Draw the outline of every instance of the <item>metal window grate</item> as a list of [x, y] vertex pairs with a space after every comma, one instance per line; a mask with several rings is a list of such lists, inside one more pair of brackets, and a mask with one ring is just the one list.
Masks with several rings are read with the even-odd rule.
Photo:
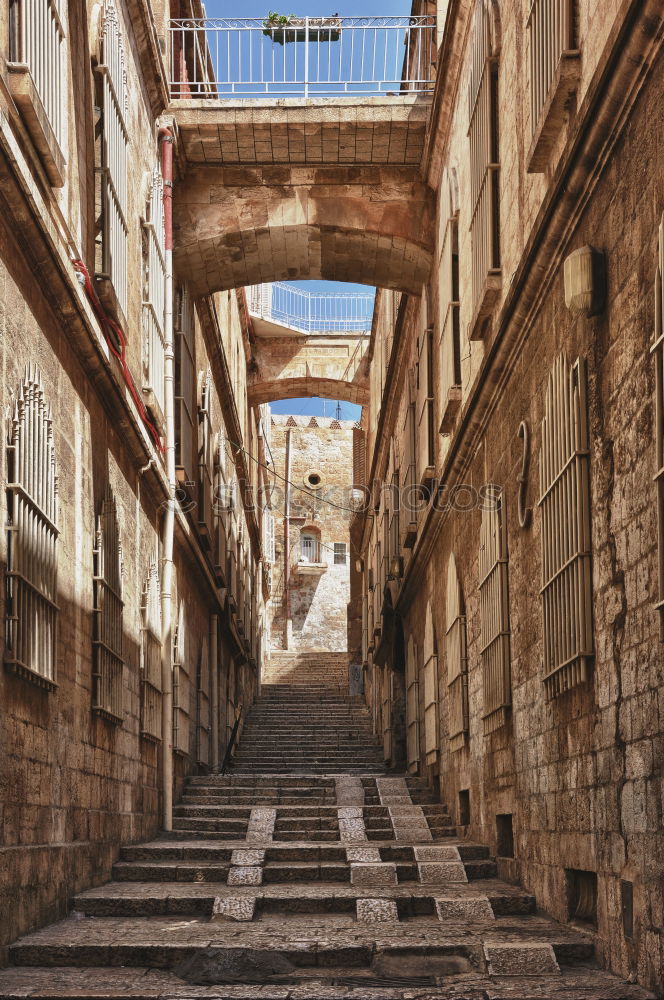
[[67, 77], [64, 70], [65, 36], [63, 21], [62, 0], [18, 0], [10, 5], [12, 21], [12, 34], [11, 59], [28, 67], [34, 86], [60, 148], [64, 148], [66, 118], [64, 113], [65, 97], [63, 87]]
[[5, 662], [14, 671], [48, 689], [56, 688], [57, 589], [58, 489], [51, 412], [46, 402], [39, 371], [30, 365], [18, 389], [8, 424], [7, 487], [8, 539], [6, 582], [7, 624]]
[[116, 503], [109, 487], [102, 503], [96, 526], [96, 546], [94, 552], [94, 586], [95, 600], [94, 609], [95, 623], [93, 689], [93, 711], [112, 722], [121, 723], [123, 716], [123, 671], [124, 667], [123, 644], [122, 553]]
[[196, 727], [196, 755], [197, 763], [203, 766], [209, 765], [210, 759], [211, 725], [210, 696], [210, 669], [208, 639], [205, 634], [202, 640], [197, 673], [197, 704]]
[[185, 285], [178, 290], [176, 313], [175, 342], [176, 448], [176, 465], [180, 469], [186, 482], [192, 482], [194, 475], [194, 425], [196, 384], [195, 379], [194, 338], [194, 314], [193, 303]]
[[165, 308], [166, 286], [165, 239], [163, 208], [163, 182], [159, 166], [154, 166], [144, 231], [146, 242], [144, 253], [145, 274], [143, 304], [143, 324], [145, 355], [145, 390], [151, 390], [163, 416], [165, 410], [165, 383], [164, 379], [165, 363]]
[[508, 588], [508, 571], [506, 525], [501, 491], [496, 485], [487, 488], [486, 503], [482, 513], [479, 559], [480, 635], [480, 649], [483, 672], [483, 692], [484, 708], [483, 713], [484, 733], [488, 734], [505, 724], [511, 700], [509, 603]]
[[570, 366], [564, 353], [557, 359], [549, 376], [545, 402], [540, 460], [540, 507], [542, 515], [542, 598], [544, 654], [544, 680], [548, 697], [552, 698], [587, 680], [588, 660], [593, 655], [589, 467], [585, 363], [580, 359]]
[[347, 548], [346, 543], [334, 543], [334, 564], [339, 565], [347, 565]]
[[105, 4], [101, 44], [102, 63], [98, 68], [102, 81], [102, 142], [101, 146], [102, 204], [102, 273], [111, 280], [120, 308], [126, 313], [128, 288], [127, 251], [128, 232], [127, 165], [128, 132], [126, 122], [128, 107], [127, 74], [123, 41], [115, 5], [108, 0]]
[[149, 740], [160, 741], [162, 737], [162, 730], [161, 631], [160, 585], [156, 559], [152, 559], [143, 591], [142, 611], [141, 676], [141, 735]]
[[382, 667], [382, 704], [381, 708], [382, 714], [383, 756], [386, 762], [391, 762], [392, 758], [393, 750], [392, 717], [393, 699], [393, 676], [392, 671], [388, 665]]
[[498, 64], [497, 53], [498, 43], [495, 10], [493, 0], [477, 0], [473, 26], [472, 59], [468, 96], [470, 121], [469, 126], [471, 181], [471, 209], [472, 291], [474, 308], [479, 304], [488, 276], [500, 272], [498, 176], [498, 118], [497, 95]]
[[575, 26], [576, 4], [575, 0], [532, 0], [527, 23], [530, 58], [531, 122], [533, 135], [536, 132], [544, 107], [548, 101], [561, 59], [566, 53], [575, 53]]
[[438, 730], [438, 661], [433, 626], [431, 607], [427, 605], [424, 642], [424, 661], [423, 668], [424, 690], [424, 730], [426, 763], [430, 764], [435, 762], [439, 747]]
[[407, 755], [408, 771], [417, 771], [420, 757], [419, 734], [419, 686], [416, 648], [411, 635], [408, 640], [406, 662], [406, 699], [407, 731]]
[[184, 755], [189, 755], [190, 713], [190, 681], [187, 664], [185, 607], [184, 601], [180, 600], [178, 610], [178, 616], [174, 631], [173, 641], [173, 747], [175, 752]]
[[448, 682], [448, 736], [450, 744], [450, 750], [455, 751], [465, 745], [469, 729], [467, 671], [467, 642], [465, 608], [454, 556], [452, 553], [448, 563], [446, 611], [447, 615], [447, 624], [445, 642]]
[[199, 485], [198, 508], [198, 523], [205, 540], [211, 545], [214, 534], [213, 487], [214, 469], [214, 439], [212, 429], [211, 397], [212, 385], [212, 374], [210, 368], [199, 374], [198, 448], [198, 473]]
[[417, 455], [418, 479], [420, 483], [429, 481], [435, 472], [434, 406], [433, 365], [433, 327], [428, 327], [421, 331], [418, 341], [417, 390], [418, 421], [417, 434]]

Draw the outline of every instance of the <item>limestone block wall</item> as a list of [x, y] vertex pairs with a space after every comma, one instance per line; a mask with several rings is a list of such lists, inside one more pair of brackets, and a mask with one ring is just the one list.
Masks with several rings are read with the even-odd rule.
[[[275, 538], [278, 555], [273, 569], [274, 595], [271, 604], [271, 649], [311, 650], [343, 652], [347, 650], [347, 608], [350, 597], [350, 568], [349, 503], [352, 484], [353, 421], [338, 421], [328, 418], [289, 417], [274, 414], [271, 447], [276, 472], [285, 477], [287, 435], [290, 434], [291, 471], [291, 515], [288, 527], [290, 543], [290, 564], [288, 568], [288, 625], [284, 594], [284, 527], [283, 481], [276, 477]], [[325, 568], [315, 572], [298, 572], [298, 564], [301, 560], [300, 538], [303, 530], [309, 531], [320, 539], [320, 559]], [[345, 561], [335, 565], [334, 543], [345, 544]], [[320, 484], [313, 489], [307, 478], [312, 473], [320, 477]]]
[[272, 651], [265, 664], [262, 674], [262, 683], [267, 684], [302, 685], [325, 685], [331, 687], [348, 688], [348, 653], [322, 652], [310, 653], [298, 651], [289, 652], [281, 651]]

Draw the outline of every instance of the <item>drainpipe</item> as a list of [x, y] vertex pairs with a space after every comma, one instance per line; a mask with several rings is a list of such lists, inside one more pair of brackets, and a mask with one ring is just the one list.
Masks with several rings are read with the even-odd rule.
[[219, 768], [219, 736], [220, 720], [218, 650], [218, 617], [215, 613], [210, 620], [210, 645], [211, 679], [211, 759], [210, 763], [212, 772], [217, 772]]
[[285, 613], [284, 644], [286, 651], [290, 648], [290, 556], [290, 491], [291, 469], [291, 428], [286, 428], [285, 464], [285, 481], [284, 526], [284, 596]]
[[165, 236], [165, 255], [166, 273], [164, 335], [165, 339], [164, 356], [165, 457], [169, 496], [162, 528], [162, 570], [161, 593], [162, 633], [162, 765], [163, 829], [170, 832], [173, 825], [173, 702], [172, 679], [172, 592], [174, 534], [177, 488], [175, 464], [174, 390], [173, 303], [173, 270], [172, 263], [173, 235], [172, 212], [173, 160], [173, 135], [169, 128], [160, 128], [158, 135], [160, 144]]

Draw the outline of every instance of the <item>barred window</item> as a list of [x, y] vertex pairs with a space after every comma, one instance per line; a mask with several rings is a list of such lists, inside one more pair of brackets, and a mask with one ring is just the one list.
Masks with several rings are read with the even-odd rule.
[[213, 499], [215, 536], [213, 561], [216, 575], [220, 585], [225, 585], [227, 581], [228, 567], [228, 535], [230, 528], [230, 520], [233, 515], [233, 496], [231, 491], [232, 483], [227, 485], [225, 475], [225, 440], [224, 435], [221, 431], [216, 434], [214, 453], [214, 494]]
[[498, 120], [498, 59], [500, 44], [500, 27], [497, 0], [476, 0], [472, 45], [472, 61], [468, 94], [471, 186], [471, 211], [472, 287], [474, 322], [470, 332], [471, 339], [482, 338], [484, 321], [496, 303], [500, 287], [499, 177]]
[[488, 734], [505, 724], [511, 700], [510, 638], [509, 611], [507, 537], [502, 493], [498, 486], [489, 486], [482, 515], [479, 557], [480, 641], [480, 652], [483, 671], [484, 733]]
[[382, 721], [383, 743], [383, 756], [386, 762], [392, 761], [393, 747], [392, 729], [393, 683], [393, 673], [389, 665], [385, 665], [382, 669], [381, 686], [381, 705]]
[[198, 765], [207, 766], [210, 762], [211, 716], [210, 703], [210, 669], [208, 639], [207, 634], [202, 639], [197, 672], [197, 704], [196, 727], [196, 757]]
[[175, 752], [184, 755], [189, 755], [190, 711], [190, 681], [187, 655], [185, 609], [184, 601], [180, 599], [178, 609], [178, 616], [173, 635], [173, 746]]
[[194, 481], [194, 427], [196, 400], [194, 345], [194, 314], [193, 303], [185, 285], [179, 289], [177, 297], [175, 331], [175, 375], [176, 419], [176, 466], [185, 482], [190, 483]]
[[423, 666], [424, 684], [424, 719], [426, 764], [435, 763], [439, 747], [438, 726], [438, 661], [435, 637], [433, 626], [431, 607], [427, 604], [427, 610], [424, 641], [424, 662]]
[[275, 521], [274, 516], [270, 510], [265, 510], [263, 515], [264, 519], [264, 548], [265, 560], [271, 564], [275, 562]]
[[660, 622], [660, 641], [664, 642], [664, 214], [660, 223], [658, 245], [658, 261], [655, 280], [655, 341], [651, 349], [654, 357], [655, 371], [655, 479], [657, 490], [658, 549], [658, 587], [656, 607]]
[[451, 433], [461, 402], [461, 370], [460, 303], [458, 233], [459, 219], [459, 199], [456, 172], [452, 167], [448, 172], [446, 185], [441, 187], [441, 198], [445, 199], [441, 212], [441, 225], [442, 231], [439, 276], [440, 286], [439, 290], [441, 325], [439, 347], [441, 371], [441, 403], [442, 409], [440, 427], [441, 433]]
[[417, 661], [417, 652], [412, 636], [410, 636], [407, 644], [406, 663], [406, 712], [407, 734], [407, 759], [408, 769], [411, 773], [417, 771], [420, 757], [419, 714], [419, 683]]
[[9, 0], [10, 67], [9, 82], [13, 97], [22, 113], [26, 127], [41, 156], [49, 179], [55, 187], [64, 184], [64, 156], [66, 124], [66, 95], [63, 91], [66, 83], [64, 13], [65, 5], [62, 0]]
[[162, 696], [161, 655], [162, 651], [161, 630], [160, 584], [156, 559], [153, 559], [144, 585], [142, 606], [141, 679], [141, 734], [144, 738], [159, 742], [162, 737]]
[[163, 183], [160, 170], [157, 165], [152, 172], [151, 187], [147, 210], [147, 217], [143, 225], [144, 243], [143, 325], [145, 360], [145, 376], [144, 387], [147, 392], [152, 394], [151, 405], [157, 404], [159, 418], [163, 419], [165, 408], [165, 304], [166, 284], [165, 239], [163, 208]]
[[[435, 473], [434, 407], [433, 362], [433, 327], [429, 326], [421, 330], [418, 340], [418, 353], [416, 391], [417, 389], [417, 477], [419, 483], [429, 482]], [[426, 296], [422, 297], [422, 309], [424, 310], [424, 301]]]
[[96, 544], [94, 552], [94, 589], [95, 599], [94, 610], [95, 624], [93, 690], [93, 711], [112, 722], [121, 723], [123, 716], [123, 611], [122, 588], [122, 553], [116, 503], [109, 487], [102, 504], [96, 527]]
[[128, 277], [127, 265], [128, 255], [127, 153], [128, 145], [127, 117], [128, 113], [127, 75], [124, 46], [116, 9], [111, 0], [105, 0], [101, 46], [101, 64], [97, 68], [101, 78], [101, 155], [100, 159], [102, 218], [102, 230], [100, 275], [110, 280], [120, 307], [126, 315], [127, 309]]
[[528, 16], [527, 25], [530, 61], [531, 123], [533, 137], [528, 166], [529, 172], [542, 172], [547, 166], [551, 149], [561, 129], [569, 100], [578, 85], [580, 70], [580, 54], [576, 44], [576, 0], [532, 0]]
[[201, 372], [199, 376], [198, 446], [198, 474], [199, 484], [198, 507], [198, 524], [202, 539], [206, 544], [211, 545], [214, 534], [213, 512], [214, 441], [211, 422], [211, 400], [212, 376], [209, 367], [205, 372]]
[[334, 563], [340, 565], [347, 565], [347, 548], [346, 543], [334, 543]]
[[547, 696], [552, 698], [585, 681], [587, 677], [589, 660], [593, 653], [589, 469], [589, 455], [585, 363], [580, 358], [571, 366], [564, 352], [557, 359], [549, 376], [546, 394], [540, 460], [540, 494], [542, 554], [542, 599], [544, 654], [544, 679]]
[[448, 687], [448, 737], [451, 751], [458, 750], [466, 744], [469, 727], [468, 704], [468, 680], [467, 639], [465, 605], [456, 566], [455, 555], [451, 554], [448, 565], [446, 614], [447, 620], [445, 643], [447, 663]]
[[6, 585], [6, 641], [5, 662], [14, 672], [48, 690], [56, 688], [57, 588], [58, 490], [51, 412], [45, 398], [39, 371], [30, 365], [19, 386], [11, 411], [8, 428], [7, 481], [8, 531]]

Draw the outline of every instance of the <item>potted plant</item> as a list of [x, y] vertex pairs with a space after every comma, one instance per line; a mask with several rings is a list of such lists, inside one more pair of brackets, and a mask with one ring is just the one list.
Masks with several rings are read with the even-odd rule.
[[[307, 37], [306, 23], [307, 19], [293, 15], [282, 15], [275, 11], [269, 11], [263, 22], [263, 34], [279, 44], [301, 41], [305, 41]], [[336, 15], [329, 17], [317, 17], [308, 19], [308, 37], [310, 41], [338, 41], [341, 36], [342, 20]]]

